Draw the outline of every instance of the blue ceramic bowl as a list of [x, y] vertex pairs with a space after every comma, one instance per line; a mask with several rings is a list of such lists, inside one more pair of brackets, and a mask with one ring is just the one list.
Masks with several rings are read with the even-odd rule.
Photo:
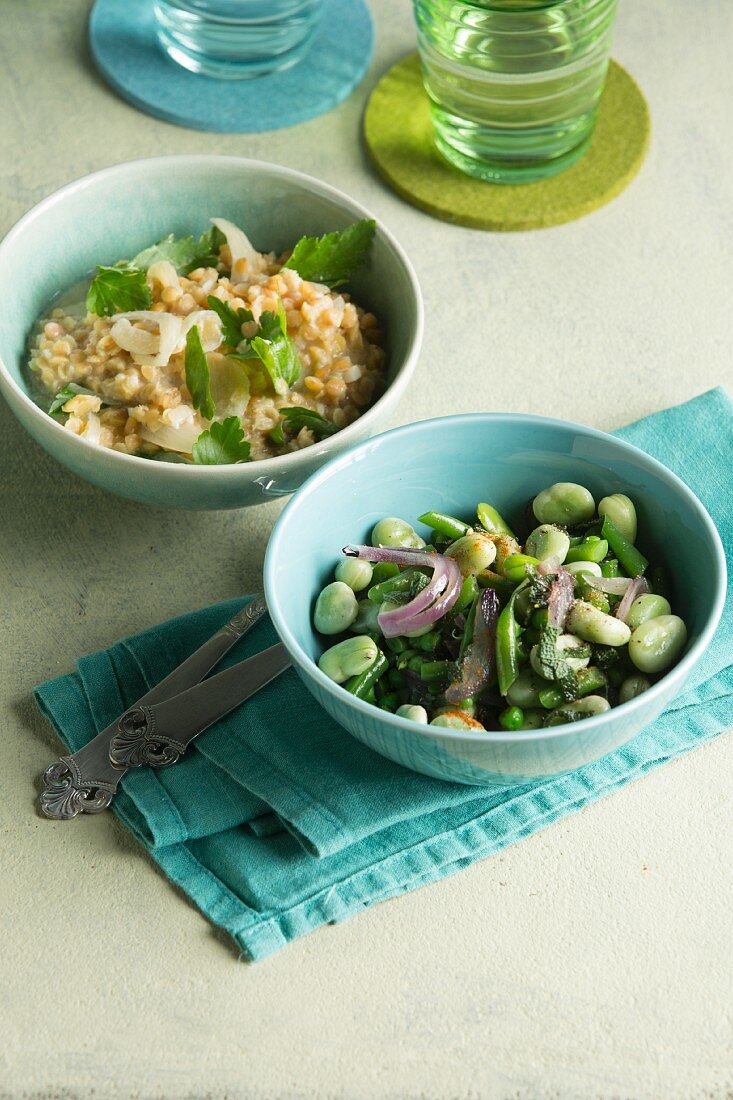
[[[633, 446], [598, 431], [567, 422], [525, 415], [477, 414], [424, 421], [394, 430], [365, 442], [331, 462], [309, 480], [283, 512], [270, 539], [265, 561], [265, 592], [272, 619], [302, 679], [319, 703], [347, 730], [376, 751], [415, 771], [451, 780], [475, 784], [517, 784], [570, 771], [616, 749], [653, 721], [682, 687], [710, 641], [724, 606], [726, 575], [723, 548], [711, 518], [688, 487], [662, 465]], [[411, 520], [432, 508], [460, 516], [471, 516], [478, 501], [492, 502], [507, 519], [519, 526], [526, 501], [555, 481], [572, 481], [588, 486], [597, 500], [608, 493], [625, 492], [636, 502], [639, 519], [638, 544], [658, 563], [666, 563], [676, 579], [673, 608], [687, 621], [689, 643], [681, 661], [647, 692], [622, 706], [582, 722], [530, 732], [473, 733], [420, 725], [380, 710], [348, 693], [321, 673], [316, 662], [323, 648], [310, 623], [315, 596], [331, 578], [343, 545], [367, 541], [375, 520], [393, 514]], [[683, 568], [694, 560], [694, 572]]]
[[410, 262], [389, 232], [379, 225], [369, 262], [352, 280], [354, 297], [383, 321], [389, 353], [389, 385], [382, 397], [352, 425], [309, 448], [280, 457], [232, 466], [195, 466], [154, 462], [99, 447], [69, 432], [38, 407], [29, 396], [24, 368], [27, 341], [35, 322], [56, 295], [90, 274], [96, 264], [112, 264], [170, 233], [186, 235], [206, 230], [210, 216], [223, 216], [244, 228], [257, 248], [282, 251], [303, 234], [320, 235], [372, 215], [341, 192], [310, 177], [282, 167], [236, 157], [190, 155], [150, 159], [117, 165], [73, 182], [39, 203], [18, 222], [0, 245], [0, 390], [23, 425], [43, 448], [80, 476], [117, 494], [149, 504], [195, 509], [235, 508], [292, 492], [328, 458], [374, 433], [388, 419], [407, 386], [420, 350], [423, 323], [422, 296]]

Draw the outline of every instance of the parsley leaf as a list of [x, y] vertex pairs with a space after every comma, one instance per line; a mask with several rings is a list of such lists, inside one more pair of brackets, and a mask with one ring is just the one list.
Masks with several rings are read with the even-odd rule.
[[[52, 400], [48, 410], [48, 414], [53, 416], [63, 411], [63, 406], [70, 400], [77, 396], [82, 395], [96, 397], [102, 396], [91, 390], [74, 383], [69, 383], [58, 391]], [[109, 403], [101, 398], [101, 408], [108, 407]]]
[[374, 238], [376, 224], [374, 220], [364, 219], [340, 231], [333, 232], [319, 238], [303, 237], [297, 242], [289, 259], [284, 266], [297, 271], [303, 279], [335, 287], [347, 282], [354, 271], [364, 263]]
[[136, 255], [130, 262], [132, 266], [146, 271], [154, 263], [161, 261], [170, 261], [179, 273], [185, 274], [198, 267], [218, 266], [219, 258], [219, 248], [226, 238], [217, 227], [213, 226], [198, 239], [192, 236], [178, 238], [170, 234]]
[[250, 460], [250, 443], [244, 440], [244, 433], [238, 417], [234, 416], [221, 421], [215, 421], [197, 439], [192, 448], [194, 464], [234, 464]]
[[261, 360], [269, 374], [276, 393], [280, 395], [286, 394], [290, 387], [299, 380], [301, 367], [295, 344], [287, 334], [287, 326], [284, 310], [280, 302], [277, 313], [270, 311], [263, 312], [260, 318], [258, 333], [250, 342], [251, 352]]
[[316, 412], [310, 409], [296, 406], [279, 409], [281, 421], [269, 434], [271, 441], [277, 445], [283, 445], [285, 441], [284, 430], [294, 436], [304, 427], [312, 431], [318, 440], [335, 433], [338, 429], [336, 425], [330, 422]]
[[193, 325], [189, 330], [186, 337], [185, 366], [185, 374], [186, 384], [191, 396], [193, 406], [200, 411], [203, 417], [207, 419], [213, 419], [215, 412], [215, 407], [210, 388], [210, 373], [208, 363], [201, 341], [198, 325]]
[[221, 321], [223, 342], [230, 347], [235, 349], [243, 340], [242, 325], [253, 320], [253, 315], [250, 310], [242, 309], [234, 310], [231, 306], [212, 295], [207, 297], [207, 303], [210, 309], [217, 313]]
[[150, 307], [152, 300], [151, 291], [147, 284], [145, 272], [128, 265], [121, 265], [113, 267], [97, 266], [95, 276], [92, 280], [86, 298], [86, 307], [88, 311], [99, 316], [109, 316], [116, 313], [137, 310], [144, 310]]

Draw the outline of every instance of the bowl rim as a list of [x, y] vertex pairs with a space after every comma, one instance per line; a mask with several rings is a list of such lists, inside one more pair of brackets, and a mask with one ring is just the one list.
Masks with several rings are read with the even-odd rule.
[[[415, 270], [405, 251], [392, 233], [373, 212], [337, 188], [303, 172], [259, 159], [223, 154], [172, 154], [120, 162], [74, 179], [52, 192], [25, 212], [0, 240], [0, 264], [7, 245], [19, 238], [36, 219], [72, 194], [107, 177], [136, 172], [143, 168], [176, 162], [214, 167], [218, 165], [233, 164], [266, 171], [272, 175], [302, 185], [307, 185], [334, 201], [359, 218], [370, 218], [376, 222], [377, 232], [396, 256], [406, 275], [415, 307], [415, 324], [404, 361], [377, 401], [353, 422], [317, 444], [319, 455], [363, 435], [363, 428], [379, 420], [383, 407], [387, 413], [396, 393], [399, 397], [412, 376], [421, 349], [424, 331], [424, 301]], [[238, 464], [206, 465], [163, 463], [166, 475], [175, 478], [241, 478], [245, 472], [248, 482], [273, 471], [275, 462], [279, 471], [289, 470], [307, 459], [311, 447], [281, 455]], [[89, 458], [100, 453], [99, 445], [69, 432], [39, 407], [17, 381], [0, 354], [0, 382], [9, 388], [41, 429], [50, 430], [61, 441], [84, 447]], [[153, 478], [158, 464], [149, 459], [107, 448], [103, 457], [133, 471], [147, 468]]]
[[[490, 423], [499, 421], [523, 425], [532, 424], [581, 433], [588, 438], [610, 441], [624, 453], [640, 458], [658, 478], [684, 498], [698, 518], [711, 546], [715, 563], [715, 594], [712, 608], [698, 638], [673, 668], [641, 695], [610, 710], [586, 719], [581, 723], [570, 723], [524, 731], [491, 731], [492, 742], [510, 744], [566, 736], [570, 730], [577, 732], [579, 726], [590, 732], [599, 730], [617, 717], [620, 710], [631, 719], [671, 681], [676, 682], [675, 694], [707, 647], [719, 623], [724, 608], [727, 589], [727, 568], [725, 554], [719, 533], [709, 514], [695, 493], [675, 474], [660, 462], [635, 445], [603, 431], [570, 421], [533, 414], [491, 412], [449, 415], [418, 421], [383, 432], [335, 457], [308, 478], [287, 504], [278, 518], [268, 541], [263, 568], [265, 596], [273, 625], [295, 664], [329, 694], [367, 717], [373, 717], [378, 708], [352, 695], [325, 675], [314, 660], [303, 651], [290, 629], [277, 600], [274, 573], [277, 547], [287, 523], [303, 501], [317, 492], [322, 482], [352, 462], [355, 456], [382, 444], [384, 440], [423, 431], [438, 431], [448, 425], [464, 425], [477, 422]], [[423, 735], [458, 740], [483, 741], [487, 732], [427, 726], [379, 709], [379, 718], [386, 724], [398, 730], [420, 731]]]

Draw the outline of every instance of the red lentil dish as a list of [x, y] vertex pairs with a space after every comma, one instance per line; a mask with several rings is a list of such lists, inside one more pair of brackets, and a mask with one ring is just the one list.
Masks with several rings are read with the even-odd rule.
[[199, 464], [222, 464], [264, 459], [304, 448], [352, 423], [377, 399], [385, 386], [386, 358], [377, 317], [362, 308], [342, 289], [355, 269], [366, 261], [376, 227], [369, 219], [319, 238], [303, 237], [284, 255], [257, 252], [241, 229], [224, 219], [212, 218], [213, 227], [199, 238], [165, 238], [128, 261], [100, 268], [72, 303], [73, 291], [38, 321], [28, 361], [37, 400], [65, 429], [100, 446], [141, 457]]

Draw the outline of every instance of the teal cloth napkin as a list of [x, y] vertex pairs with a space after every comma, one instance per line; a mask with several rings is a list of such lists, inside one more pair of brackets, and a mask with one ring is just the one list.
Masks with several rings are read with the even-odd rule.
[[[158, 772], [143, 769], [126, 775], [113, 808], [175, 884], [179, 885], [210, 920], [227, 931], [251, 960], [260, 959], [321, 924], [341, 920], [374, 903], [445, 876], [516, 841], [714, 737], [733, 722], [733, 669], [730, 640], [731, 583], [723, 624], [687, 686], [665, 714], [622, 749], [567, 776], [519, 788], [477, 788], [442, 782], [412, 773], [372, 752], [336, 725], [317, 705], [291, 670], [207, 733], [175, 768]], [[76, 672], [51, 680], [36, 689], [37, 703], [71, 751], [81, 747], [198, 646], [244, 603], [235, 599], [170, 621], [78, 661]], [[733, 519], [728, 508], [733, 482], [733, 402], [720, 388], [634, 424], [616, 433], [655, 456], [685, 479], [707, 506], [733, 559]], [[234, 649], [226, 665], [275, 641], [271, 624], [262, 623]]]

